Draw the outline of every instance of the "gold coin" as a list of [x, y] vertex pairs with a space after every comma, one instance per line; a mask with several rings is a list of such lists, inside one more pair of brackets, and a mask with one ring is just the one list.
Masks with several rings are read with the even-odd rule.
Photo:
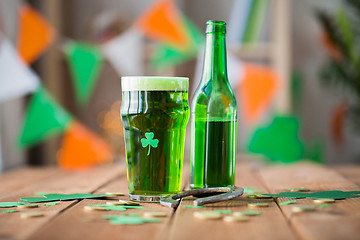
[[119, 205], [124, 205], [133, 206], [139, 206], [140, 204], [136, 202], [123, 200], [119, 200], [119, 204], [120, 203]]
[[23, 218], [29, 218], [40, 217], [44, 216], [44, 214], [40, 212], [28, 212], [26, 213], [21, 213], [20, 217]]
[[106, 211], [106, 208], [105, 207], [93, 206], [84, 206], [84, 209], [88, 211]]
[[293, 213], [297, 213], [309, 211], [313, 211], [317, 208], [314, 206], [293, 206], [295, 207], [291, 207], [293, 208], [291, 209]]
[[104, 194], [110, 195], [107, 197], [116, 196], [124, 196], [125, 194], [121, 192], [107, 192]]
[[164, 217], [168, 216], [168, 214], [164, 212], [145, 212], [144, 211], [143, 216], [147, 218], [158, 217]]
[[27, 204], [23, 205], [19, 205], [16, 207], [20, 209], [31, 208], [36, 208], [39, 206], [36, 204]]
[[106, 205], [115, 206], [122, 205], [126, 205], [122, 203], [121, 203], [117, 201], [115, 202], [106, 202]]
[[269, 204], [267, 203], [248, 203], [248, 207], [251, 208], [258, 208], [269, 207]]
[[221, 213], [217, 212], [209, 211], [197, 211], [193, 213], [194, 217], [198, 218], [199, 219], [217, 219], [221, 218]]
[[243, 215], [239, 215], [235, 216], [236, 215], [232, 216], [225, 216], [223, 220], [226, 222], [235, 222], [244, 221], [248, 221], [249, 219], [249, 218]]
[[335, 201], [335, 199], [314, 199], [313, 202], [316, 203], [322, 204], [325, 203], [334, 203]]

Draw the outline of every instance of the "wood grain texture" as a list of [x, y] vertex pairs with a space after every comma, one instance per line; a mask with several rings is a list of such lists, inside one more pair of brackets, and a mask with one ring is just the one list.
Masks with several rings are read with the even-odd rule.
[[[104, 167], [82, 172], [64, 172], [59, 170], [56, 178], [52, 178], [33, 184], [0, 198], [1, 202], [19, 201], [21, 197], [27, 197], [34, 196], [37, 192], [58, 193], [62, 193], [66, 194], [79, 192], [80, 193], [91, 193], [112, 179], [121, 174], [125, 175], [124, 168], [117, 166]], [[75, 201], [67, 201], [61, 202], [57, 205], [53, 206], [48, 206], [38, 205], [41, 207], [34, 209], [23, 209], [15, 213], [0, 213], [0, 239], [25, 239], [35, 231], [51, 221], [56, 216], [63, 211], [78, 202], [77, 200]], [[44, 217], [28, 219], [21, 219], [19, 214], [26, 212], [32, 212], [37, 211], [41, 212], [45, 215]], [[20, 174], [18, 178], [22, 178]]]
[[[359, 239], [360, 233], [360, 198], [351, 198], [343, 200], [338, 200], [333, 204], [331, 208], [319, 209], [313, 212], [293, 214], [291, 210], [292, 206], [301, 205], [314, 205], [313, 200], [309, 199], [298, 199], [296, 204], [280, 206], [283, 212], [295, 230], [302, 239], [314, 239], [318, 240], [325, 239]], [[303, 187], [308, 188], [312, 191], [337, 190], [360, 190], [357, 185], [343, 177], [335, 171], [324, 167], [308, 163], [303, 163], [286, 166], [277, 166], [261, 169], [260, 173], [266, 184], [272, 193], [277, 193], [289, 188], [296, 188]], [[289, 200], [287, 198], [277, 198], [278, 203]]]
[[345, 178], [360, 186], [360, 165], [353, 165], [347, 166], [338, 166], [330, 167], [334, 170], [340, 174]]
[[[40, 229], [29, 238], [36, 240], [43, 239], [65, 239], [69, 240], [74, 239], [85, 239], [89, 240], [94, 239], [116, 239], [120, 240], [143, 239], [167, 239], [167, 235], [166, 229], [169, 228], [170, 220], [173, 213], [173, 209], [164, 207], [156, 203], [140, 203], [145, 209], [129, 209], [123, 212], [109, 211], [84, 211], [84, 206], [92, 204], [105, 204], [108, 200], [95, 200], [85, 199], [60, 215], [44, 227]], [[162, 223], [146, 223], [142, 225], [111, 225], [107, 220], [102, 219], [102, 215], [117, 215], [127, 213], [137, 213], [142, 214], [148, 210], [157, 210], [168, 213], [168, 217], [162, 218]], [[126, 196], [117, 197], [113, 199], [121, 199], [128, 200], [128, 192], [126, 176], [123, 175], [115, 180], [99, 189], [96, 193], [111, 192], [122, 192], [126, 193]]]
[[[186, 239], [208, 239], [206, 240], [216, 239], [296, 239], [295, 235], [286, 221], [273, 199], [267, 200], [252, 200], [243, 196], [243, 197], [226, 202], [210, 204], [206, 207], [197, 209], [190, 208], [186, 208], [185, 205], [192, 205], [192, 200], [188, 198], [182, 201], [174, 216], [173, 223], [171, 226], [169, 239], [175, 240]], [[247, 202], [266, 202], [270, 204], [270, 207], [261, 209], [262, 215], [251, 217], [248, 222], [228, 223], [221, 220], [200, 220], [193, 217], [193, 212], [210, 210], [223, 209], [234, 211], [245, 211]], [[236, 182], [237, 186], [255, 187], [260, 190], [266, 191], [258, 178], [252, 173], [248, 167], [241, 165], [237, 167]]]
[[6, 195], [14, 192], [20, 189], [28, 186], [32, 184], [36, 184], [37, 183], [53, 177], [59, 172], [55, 167], [39, 168], [32, 168], [28, 167], [26, 168], [22, 168], [6, 172], [0, 176], [0, 186], [1, 184], [0, 193], [0, 197], [4, 197]]

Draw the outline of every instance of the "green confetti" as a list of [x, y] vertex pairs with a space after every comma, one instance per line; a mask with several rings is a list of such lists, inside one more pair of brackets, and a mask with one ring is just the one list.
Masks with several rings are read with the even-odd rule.
[[320, 205], [315, 205], [319, 208], [328, 208], [332, 206], [328, 204], [322, 204]]
[[203, 206], [198, 206], [188, 205], [183, 206], [186, 208], [203, 208]]
[[6, 210], [2, 211], [2, 213], [10, 213], [19, 212], [16, 210]]
[[44, 206], [53, 206], [59, 204], [59, 202], [49, 202], [51, 203], [47, 203], [41, 204]]
[[212, 212], [222, 213], [226, 214], [230, 214], [233, 212], [230, 210], [213, 210]]
[[288, 200], [290, 201], [281, 202], [280, 205], [287, 205], [291, 204], [296, 203], [296, 200]]
[[148, 222], [152, 222], [156, 223], [157, 222], [161, 222], [161, 220], [157, 218], [146, 218], [134, 216], [120, 215], [103, 215], [102, 217], [105, 219], [109, 220], [109, 223], [113, 225], [131, 225], [142, 224]]
[[125, 211], [127, 209], [142, 209], [144, 208], [140, 206], [136, 206], [120, 205], [115, 205], [99, 204], [96, 204], [92, 205], [88, 205], [90, 206], [99, 207], [103, 207], [107, 210], [114, 211]]
[[38, 192], [34, 194], [38, 196], [42, 196], [48, 193], [44, 192]]
[[300, 187], [302, 188], [295, 188], [287, 189], [288, 191], [295, 192], [307, 192], [311, 190], [304, 187]]
[[356, 195], [360, 193], [360, 191], [346, 191], [334, 190], [332, 191], [321, 191], [312, 193], [296, 192], [282, 192], [278, 194], [262, 194], [264, 195], [274, 197], [279, 197], [294, 198], [299, 199], [299, 198], [320, 199], [342, 199], [349, 198], [360, 197], [360, 195]]
[[240, 211], [239, 213], [243, 215], [250, 215], [248, 216], [260, 215], [261, 213], [261, 211], [256, 211], [249, 209], [246, 210], [248, 211]]
[[258, 188], [252, 187], [244, 187], [243, 190], [244, 188], [244, 193], [248, 194], [252, 194], [260, 192], [256, 189]]
[[24, 203], [18, 202], [0, 202], [0, 208], [6, 208], [15, 207], [20, 205], [24, 205]]
[[23, 201], [29, 203], [48, 202], [57, 201], [76, 200], [86, 199], [99, 198], [107, 197], [108, 196], [107, 194], [103, 194], [95, 195], [87, 193], [64, 194], [58, 194], [55, 193], [51, 194], [45, 194], [44, 197], [24, 197], [20, 199]]

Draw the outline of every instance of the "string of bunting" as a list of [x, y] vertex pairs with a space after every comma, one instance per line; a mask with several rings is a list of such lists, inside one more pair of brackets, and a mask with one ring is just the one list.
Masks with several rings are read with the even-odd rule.
[[[7, 64], [0, 64], [0, 69], [6, 68], [5, 77], [9, 81], [8, 88], [12, 87], [15, 95], [19, 96], [31, 92], [35, 92], [31, 99], [24, 118], [22, 128], [18, 135], [17, 145], [21, 148], [29, 147], [56, 135], [65, 134], [62, 149], [58, 152], [59, 164], [70, 168], [83, 167], [106, 162], [111, 158], [111, 149], [107, 143], [80, 123], [57, 102], [40, 82], [39, 78], [26, 66], [34, 62], [51, 44], [55, 39], [56, 31], [41, 14], [27, 4], [23, 4], [19, 10], [19, 29], [17, 50], [18, 54], [13, 50], [11, 44], [6, 39], [0, 42], [0, 47], [7, 50], [0, 52], [0, 63], [7, 62]], [[101, 44], [92, 44], [71, 40], [65, 42], [63, 49], [73, 82], [77, 103], [81, 106], [85, 106], [89, 100], [95, 87], [105, 59], [110, 63], [119, 75], [137, 75], [144, 72], [142, 61], [144, 60], [143, 37], [153, 40], [156, 44], [150, 59], [150, 66], [155, 69], [161, 70], [181, 63], [195, 57], [199, 53], [204, 41], [204, 35], [184, 14], [180, 12], [173, 0], [157, 0], [137, 19], [131, 27], [119, 35]], [[256, 124], [269, 105], [279, 88], [277, 76], [270, 68], [241, 62], [230, 54], [228, 58], [229, 71], [231, 84], [239, 93], [244, 117], [247, 123]], [[78, 166], [74, 166], [69, 156], [79, 151], [80, 147], [93, 155], [82, 154], [77, 157]], [[4, 96], [0, 88], [0, 99]], [[201, 68], [203, 64], [198, 64], [197, 68]], [[100, 147], [101, 151], [92, 151]]]

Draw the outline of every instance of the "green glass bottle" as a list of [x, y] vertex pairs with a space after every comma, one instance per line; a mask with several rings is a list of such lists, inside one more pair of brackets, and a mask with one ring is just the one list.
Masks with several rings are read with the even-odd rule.
[[236, 156], [237, 120], [237, 111], [236, 100], [228, 80], [227, 74], [226, 51], [226, 23], [222, 21], [211, 21], [207, 21], [205, 56], [202, 77], [191, 104], [191, 164], [190, 187], [195, 188], [229, 186], [234, 186], [235, 178]]

